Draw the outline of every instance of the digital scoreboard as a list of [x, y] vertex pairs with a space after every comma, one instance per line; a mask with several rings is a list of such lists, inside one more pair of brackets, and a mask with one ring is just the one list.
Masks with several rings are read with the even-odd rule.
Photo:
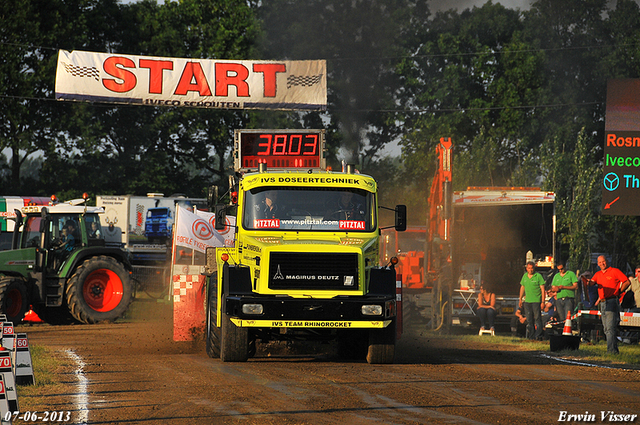
[[257, 169], [261, 164], [265, 164], [268, 169], [296, 169], [325, 168], [325, 161], [323, 157], [325, 142], [325, 130], [235, 130], [235, 170], [242, 170]]
[[602, 215], [619, 215], [640, 216], [640, 79], [620, 79], [607, 81], [607, 96], [603, 166], [602, 191]]

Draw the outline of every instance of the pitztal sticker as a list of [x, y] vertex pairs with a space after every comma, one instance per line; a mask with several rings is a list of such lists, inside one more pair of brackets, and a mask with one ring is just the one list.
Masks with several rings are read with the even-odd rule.
[[342, 230], [365, 230], [365, 221], [342, 220], [341, 220], [339, 222], [339, 228]]
[[258, 219], [254, 220], [254, 228], [259, 229], [275, 229], [280, 228], [280, 220], [278, 219]]

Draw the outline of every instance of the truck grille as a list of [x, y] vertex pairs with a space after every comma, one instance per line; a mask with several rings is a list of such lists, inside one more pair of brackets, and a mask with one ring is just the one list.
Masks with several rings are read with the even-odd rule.
[[345, 290], [357, 290], [359, 285], [358, 276], [358, 255], [354, 253], [301, 253], [295, 252], [289, 253], [275, 252], [270, 254], [269, 277], [269, 289], [310, 289]]

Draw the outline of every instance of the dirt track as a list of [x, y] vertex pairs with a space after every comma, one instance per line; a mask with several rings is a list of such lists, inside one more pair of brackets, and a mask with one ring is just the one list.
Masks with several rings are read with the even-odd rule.
[[27, 332], [30, 343], [52, 348], [69, 366], [62, 378], [64, 385], [53, 394], [19, 400], [22, 404], [39, 411], [72, 411], [72, 423], [113, 424], [347, 424], [483, 423], [522, 424], [558, 423], [561, 410], [571, 414], [595, 414], [595, 423], [601, 423], [600, 412], [612, 410], [617, 414], [640, 414], [640, 371], [590, 367], [561, 362], [518, 347], [490, 345], [473, 346], [471, 342], [421, 336], [418, 328], [409, 328], [397, 346], [397, 363], [393, 365], [369, 365], [364, 362], [342, 362], [329, 351], [318, 354], [297, 354], [281, 345], [270, 347], [271, 352], [259, 351], [257, 356], [246, 363], [225, 363], [207, 357], [202, 343], [173, 343], [170, 312], [154, 304], [154, 318], [147, 314], [130, 322], [107, 325], [78, 325], [53, 327], [48, 325], [20, 326], [17, 332]]

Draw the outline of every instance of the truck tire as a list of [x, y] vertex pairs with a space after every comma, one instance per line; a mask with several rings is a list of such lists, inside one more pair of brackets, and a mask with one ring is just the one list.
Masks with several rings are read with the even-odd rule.
[[372, 329], [369, 333], [369, 343], [368, 352], [366, 357], [368, 364], [388, 364], [393, 363], [395, 354], [396, 328], [396, 324], [395, 320], [393, 320], [386, 328], [380, 329]]
[[67, 283], [65, 294], [67, 305], [72, 316], [80, 322], [90, 324], [107, 321], [113, 321], [122, 316], [128, 308], [132, 300], [133, 289], [129, 274], [121, 263], [111, 257], [105, 256], [97, 256], [85, 260], [76, 270]]
[[221, 322], [221, 342], [220, 357], [223, 362], [243, 362], [247, 361], [249, 354], [249, 337], [248, 328], [242, 328], [238, 327], [231, 321], [229, 316], [223, 312]]
[[26, 284], [24, 280], [19, 278], [6, 276], [0, 279], [0, 313], [6, 315], [8, 321], [17, 324], [22, 321], [29, 306], [29, 302]]
[[205, 337], [206, 345], [206, 351], [209, 357], [214, 358], [220, 358], [221, 330], [217, 325], [216, 319], [217, 313], [217, 279], [211, 279], [209, 286], [207, 297], [206, 320], [206, 333]]

